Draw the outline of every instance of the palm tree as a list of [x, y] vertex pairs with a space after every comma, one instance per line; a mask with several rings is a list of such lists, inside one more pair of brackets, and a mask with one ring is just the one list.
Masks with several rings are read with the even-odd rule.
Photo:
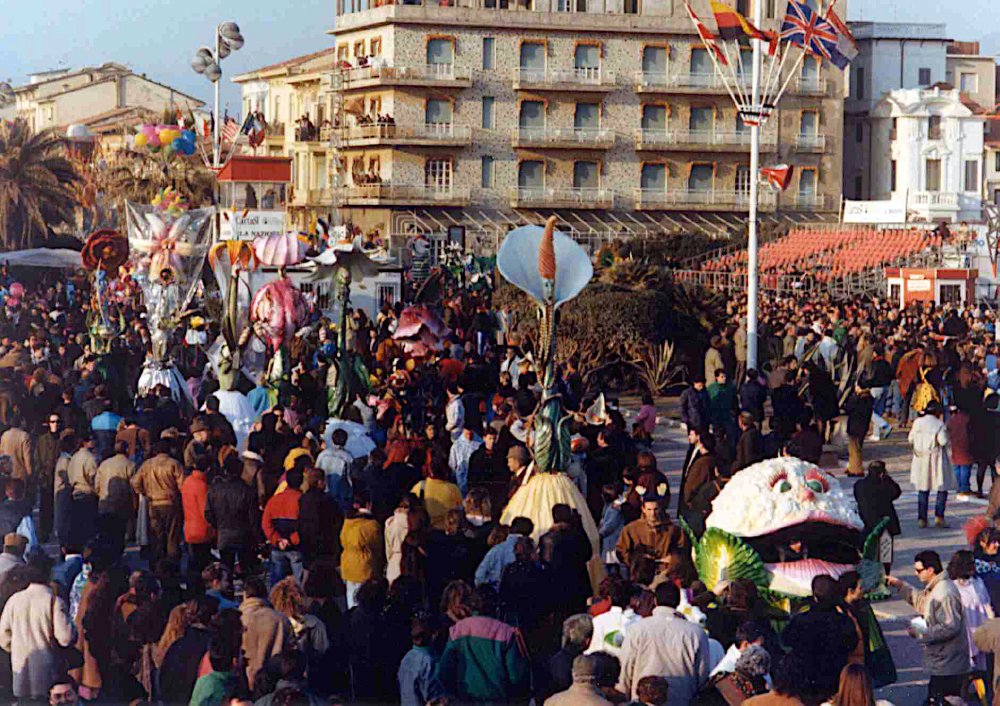
[[25, 121], [19, 120], [0, 122], [0, 240], [3, 248], [9, 250], [25, 248], [45, 239], [50, 228], [74, 222], [76, 202], [71, 186], [78, 176], [64, 153], [62, 139], [53, 129], [34, 133]]

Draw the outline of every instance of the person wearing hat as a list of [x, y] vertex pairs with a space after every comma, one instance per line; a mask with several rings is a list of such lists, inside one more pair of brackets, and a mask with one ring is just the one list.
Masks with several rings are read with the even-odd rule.
[[951, 465], [950, 454], [950, 440], [947, 426], [942, 420], [943, 408], [940, 402], [932, 399], [914, 422], [908, 436], [908, 440], [913, 450], [911, 465], [910, 480], [918, 492], [918, 526], [924, 528], [928, 526], [928, 517], [929, 495], [932, 490], [936, 491], [935, 516], [934, 526], [944, 528], [948, 526], [944, 518], [948, 491], [955, 489], [955, 480]]
[[211, 437], [212, 428], [201, 414], [193, 419], [189, 428], [190, 435], [190, 439], [184, 447], [183, 458], [184, 466], [187, 470], [193, 468], [196, 457], [201, 453], [207, 453], [209, 449], [209, 444]]
[[588, 654], [579, 654], [572, 661], [572, 683], [568, 689], [557, 693], [545, 700], [545, 706], [602, 706], [612, 704], [603, 695], [599, 687], [599, 682], [602, 670], [602, 666], [598, 657]]
[[28, 543], [26, 538], [14, 532], [9, 532], [4, 537], [3, 550], [0, 554], [0, 582], [12, 568], [25, 565], [24, 556]]

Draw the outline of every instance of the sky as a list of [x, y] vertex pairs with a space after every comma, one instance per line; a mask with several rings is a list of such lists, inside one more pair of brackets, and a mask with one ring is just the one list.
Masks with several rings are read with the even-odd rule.
[[[234, 113], [240, 111], [239, 88], [229, 80], [232, 76], [252, 69], [325, 48], [331, 43], [325, 31], [333, 26], [333, 0], [199, 0], [195, 3], [168, 3], [157, 0], [0, 0], [0, 79], [22, 84], [30, 72], [67, 66], [77, 67], [115, 61], [208, 102], [212, 95], [210, 82], [190, 70], [189, 61], [198, 47], [211, 42], [216, 24], [229, 19], [238, 23], [245, 38], [246, 46], [223, 61], [222, 105]], [[983, 53], [1000, 52], [1000, 22], [994, 21], [996, 0], [839, 0], [848, 6], [848, 19], [947, 23], [951, 38], [983, 41]]]

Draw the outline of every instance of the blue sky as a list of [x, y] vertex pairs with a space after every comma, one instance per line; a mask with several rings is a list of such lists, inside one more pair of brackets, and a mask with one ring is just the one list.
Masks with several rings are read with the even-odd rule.
[[[285, 0], [199, 0], [195, 3], [170, 3], [147, 0], [0, 0], [0, 79], [22, 83], [29, 72], [62, 66], [95, 65], [112, 59], [129, 65], [132, 69], [208, 101], [211, 97], [210, 83], [190, 70], [189, 59], [200, 45], [210, 42], [216, 23], [232, 19], [241, 26], [247, 45], [223, 62], [223, 100], [234, 113], [239, 109], [239, 90], [228, 79], [237, 73], [329, 46], [325, 30], [333, 26], [333, 0], [289, 2]], [[849, 19], [947, 23], [953, 39], [982, 39], [986, 53], [1000, 51], [1000, 24], [982, 21], [994, 17], [995, 0], [841, 0], [848, 8]]]

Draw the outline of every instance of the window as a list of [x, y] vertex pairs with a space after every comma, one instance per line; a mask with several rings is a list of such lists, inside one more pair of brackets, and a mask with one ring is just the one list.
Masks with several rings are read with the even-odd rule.
[[855, 124], [855, 141], [858, 143], [862, 143], [864, 134], [864, 124], [860, 121]]
[[281, 109], [281, 100], [279, 96], [275, 96], [274, 101], [273, 114], [272, 121], [277, 122], [281, 122], [282, 118]]
[[962, 302], [962, 284], [939, 284], [940, 300], [940, 304], [957, 304]]
[[800, 196], [804, 196], [811, 197], [815, 195], [816, 191], [817, 174], [814, 169], [804, 169], [800, 171], [798, 192]]
[[491, 156], [485, 155], [481, 157], [481, 187], [484, 189], [489, 189], [494, 187], [494, 158]]
[[380, 56], [382, 52], [382, 42], [381, 38], [373, 38], [370, 41], [369, 50], [370, 56]]
[[360, 40], [356, 42], [355, 41], [353, 49], [354, 57], [358, 57], [365, 56], [365, 44], [364, 40]]
[[964, 190], [968, 192], [979, 192], [979, 165], [978, 160], [964, 160]]
[[693, 132], [708, 133], [712, 131], [714, 120], [714, 108], [710, 107], [692, 107], [690, 111], [689, 124], [689, 130]]
[[889, 296], [890, 300], [895, 301], [901, 301], [901, 284], [895, 283], [889, 285]]
[[1000, 151], [994, 153], [994, 170], [1000, 173]]
[[749, 0], [736, 0], [735, 7], [737, 12], [745, 17], [749, 17], [752, 14], [750, 10]]
[[959, 83], [960, 91], [966, 93], [974, 93], [978, 92], [978, 76], [974, 73], [960, 73]]
[[425, 111], [425, 124], [430, 125], [451, 125], [453, 118], [453, 106], [450, 100], [444, 99], [430, 99], [426, 102]]
[[667, 183], [666, 176], [666, 164], [646, 164], [642, 166], [640, 180], [640, 188], [644, 191], [665, 193]]
[[445, 159], [436, 158], [432, 159], [428, 159], [425, 164], [425, 185], [434, 189], [447, 190], [451, 188], [452, 184], [452, 173], [453, 165], [451, 159]]
[[928, 119], [928, 139], [941, 139], [941, 116], [931, 115]]
[[495, 98], [491, 96], [482, 96], [482, 120], [481, 127], [484, 129], [495, 129]]
[[707, 49], [701, 48], [694, 48], [691, 50], [690, 67], [690, 71], [693, 81], [709, 82], [714, 75], [714, 70]]
[[918, 69], [918, 84], [921, 86], [927, 86], [932, 83], [931, 78], [931, 69], [925, 67]]
[[641, 128], [644, 132], [648, 132], [665, 133], [667, 128], [667, 110], [665, 105], [644, 105], [642, 109]]
[[544, 71], [545, 65], [545, 44], [538, 42], [523, 42], [520, 48], [520, 68], [523, 70]]
[[643, 48], [642, 59], [642, 69], [643, 75], [646, 80], [655, 80], [646, 77], [664, 77], [660, 82], [665, 82], [667, 71], [668, 52], [666, 47], [657, 47], [652, 46]]
[[518, 189], [542, 189], [544, 186], [544, 162], [537, 160], [529, 160], [520, 162], [518, 170]]
[[897, 187], [897, 164], [896, 160], [891, 160], [890, 165], [890, 191], [896, 191]]
[[588, 73], [592, 71], [595, 75], [599, 72], [600, 66], [600, 56], [601, 48], [597, 45], [578, 45], [575, 50], [574, 61], [574, 67], [580, 72]]
[[750, 167], [745, 165], [741, 165], [737, 167], [735, 178], [735, 191], [738, 193], [748, 195], [750, 187]]
[[893, 117], [890, 122], [890, 140], [895, 140], [897, 137], [897, 133], [898, 123], [897, 118]]
[[803, 111], [800, 116], [800, 126], [799, 135], [806, 137], [815, 137], [818, 131], [818, 113], [814, 111]]
[[852, 67], [851, 72], [854, 77], [854, 90], [853, 94], [856, 99], [861, 100], [865, 98], [865, 66], [859, 66], [855, 68]]
[[600, 114], [599, 105], [595, 103], [578, 103], [575, 108], [574, 123], [574, 128], [579, 129], [597, 130], [600, 126]]
[[482, 70], [493, 70], [495, 63], [495, 39], [492, 37], [484, 37], [482, 45]]
[[369, 99], [369, 114], [375, 115], [381, 113], [382, 101], [380, 96], [378, 97], [373, 97]]
[[578, 161], [574, 163], [573, 182], [574, 188], [581, 189], [595, 189], [599, 188], [600, 182], [598, 162], [592, 161]]
[[639, 14], [640, 0], [624, 0], [623, 14]]
[[1000, 205], [1000, 189], [994, 189], [993, 194], [993, 203], [996, 205]]
[[935, 192], [940, 190], [941, 166], [941, 159], [927, 159], [925, 163], [925, 191]]
[[688, 189], [692, 191], [708, 192], [713, 190], [714, 170], [713, 164], [693, 164], [688, 179]]
[[814, 91], [818, 90], [819, 84], [819, 60], [808, 56], [802, 63], [800, 74], [800, 82], [803, 90]]
[[540, 101], [523, 101], [520, 107], [519, 126], [522, 130], [527, 129], [540, 129], [545, 127], [545, 110], [544, 103]]
[[766, 0], [765, 9], [765, 13], [767, 18], [774, 18], [776, 10], [776, 0]]
[[452, 66], [454, 59], [454, 44], [452, 40], [447, 38], [437, 38], [428, 40], [426, 54], [427, 64], [432, 65], [441, 65]]
[[349, 56], [349, 48], [347, 44], [342, 44], [337, 47], [337, 57], [338, 61], [344, 61], [348, 60]]

